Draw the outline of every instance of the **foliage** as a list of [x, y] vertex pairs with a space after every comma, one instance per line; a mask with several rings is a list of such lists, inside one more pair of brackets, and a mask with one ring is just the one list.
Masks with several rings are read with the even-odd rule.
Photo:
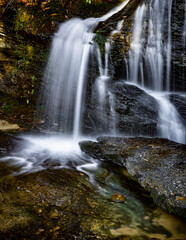
[[[8, 72], [8, 80], [13, 83], [16, 90], [15, 92], [15, 96], [19, 96], [27, 105], [33, 103], [38, 95], [38, 91], [46, 60], [47, 60], [49, 45], [49, 34], [57, 31], [59, 23], [64, 21], [72, 17], [77, 16], [84, 18], [93, 16], [98, 17], [121, 1], [119, 0], [114, 1], [106, 0], [51, 0], [47, 1], [37, 0], [33, 1], [19, 0], [4, 0], [3, 5], [4, 8], [3, 12], [6, 23], [8, 23], [6, 30], [15, 41], [15, 45], [11, 47], [11, 52], [10, 56], [14, 59], [14, 64], [12, 72]], [[104, 43], [104, 39], [98, 39], [102, 47]]]
[[[26, 1], [24, 0], [5, 0], [4, 9], [4, 13], [7, 13], [10, 8], [12, 9], [15, 15], [15, 21], [14, 30], [17, 31], [23, 30], [30, 33], [34, 34], [43, 33], [52, 33], [56, 31], [59, 23], [64, 21], [72, 17], [78, 16], [82, 18], [93, 17], [99, 17], [105, 12], [112, 8], [116, 5], [122, 1], [120, 0], [114, 0], [116, 1], [108, 0], [47, 0], [49, 1], [35, 0]], [[12, 15], [12, 11], [10, 14]]]

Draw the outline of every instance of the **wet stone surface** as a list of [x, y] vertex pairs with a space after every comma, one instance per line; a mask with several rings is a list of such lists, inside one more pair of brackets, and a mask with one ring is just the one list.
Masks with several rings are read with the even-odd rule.
[[122, 166], [125, 166], [128, 172], [133, 179], [137, 180], [140, 185], [150, 192], [156, 203], [161, 207], [171, 213], [175, 213], [181, 216], [186, 217], [186, 150], [185, 145], [179, 144], [165, 139], [127, 138], [118, 138], [100, 137], [97, 142], [84, 142], [80, 143], [81, 149], [92, 156], [104, 160], [109, 160]]

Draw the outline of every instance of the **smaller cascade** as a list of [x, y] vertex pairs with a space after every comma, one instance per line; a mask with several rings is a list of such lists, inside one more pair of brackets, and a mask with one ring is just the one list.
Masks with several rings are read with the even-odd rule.
[[104, 60], [105, 64], [103, 64], [99, 47], [98, 45], [94, 45], [96, 46], [97, 57], [99, 72], [100, 76], [96, 79], [95, 83], [97, 94], [98, 92], [99, 106], [100, 106], [102, 110], [104, 110], [106, 105], [107, 99], [106, 101], [107, 92], [107, 88], [106, 86], [108, 81], [110, 77], [109, 76], [108, 64], [109, 60], [110, 48], [110, 43], [107, 41], [105, 44], [105, 53]]
[[[45, 113], [44, 119], [46, 130], [56, 132], [60, 131], [66, 136], [70, 136], [75, 139], [78, 139], [81, 135], [81, 126], [85, 103], [84, 103], [87, 75], [88, 71], [89, 59], [91, 52], [94, 48], [94, 44], [92, 44], [94, 36], [93, 31], [99, 22], [103, 22], [116, 13], [123, 9], [130, 0], [126, 0], [103, 16], [99, 18], [89, 18], [84, 20], [77, 18], [71, 19], [61, 24], [58, 31], [54, 36], [49, 57], [44, 76], [41, 92], [39, 106], [43, 106]], [[105, 67], [103, 67], [101, 61], [99, 64], [100, 78], [103, 82], [101, 88], [104, 88], [104, 81], [106, 81], [108, 77], [108, 60], [110, 49], [110, 44], [106, 42], [105, 61]], [[98, 58], [101, 60], [100, 52], [97, 50]], [[99, 90], [100, 93], [104, 93], [104, 90]]]
[[107, 133], [114, 134], [115, 134], [115, 113], [113, 110], [113, 105], [114, 103], [113, 96], [109, 90], [108, 89], [108, 85], [110, 80], [109, 71], [109, 65], [110, 45], [110, 39], [108, 39], [105, 44], [105, 45], [104, 65], [102, 61], [99, 47], [96, 45], [97, 51], [96, 49], [97, 54], [97, 58], [99, 71], [100, 75], [96, 80], [94, 86], [93, 91], [95, 91], [93, 95], [97, 95], [98, 97], [97, 99], [93, 98], [94, 103], [95, 101], [97, 102], [98, 110], [98, 115], [102, 112], [109, 112], [109, 116], [107, 118], [103, 119], [104, 123], [105, 128], [107, 128]]
[[143, 42], [142, 37], [142, 21], [144, 16], [145, 10], [145, 5], [143, 4], [142, 6], [138, 7], [138, 9], [136, 11], [134, 22], [133, 36], [133, 40], [131, 43], [131, 48], [129, 54], [129, 78], [128, 80], [133, 83], [137, 84], [138, 82], [138, 75], [139, 67], [138, 67], [141, 60], [142, 54], [142, 46]]
[[116, 135], [116, 114], [114, 110], [115, 99], [114, 98], [113, 94], [109, 91], [108, 86], [110, 80], [109, 69], [109, 60], [111, 48], [111, 43], [113, 35], [120, 32], [124, 21], [123, 20], [118, 22], [116, 30], [112, 31], [111, 35], [108, 38], [105, 44], [105, 49], [104, 47], [105, 52], [104, 57], [104, 61], [102, 61], [100, 50], [98, 45], [96, 44], [95, 44], [97, 56], [97, 59], [99, 71], [100, 76], [96, 79], [94, 89], [98, 96], [98, 100], [94, 98], [94, 101], [98, 101], [99, 111], [98, 109], [98, 114], [100, 114], [100, 111], [107, 112], [108, 112], [109, 116], [108, 115], [106, 119], [104, 119], [104, 125], [107, 126], [107, 130], [108, 129], [107, 133], [114, 135]]
[[171, 18], [172, 4], [172, 0], [170, 0], [170, 2], [168, 8], [168, 34], [167, 45], [166, 49], [167, 57], [166, 55], [167, 60], [166, 69], [166, 91], [169, 91], [170, 85], [170, 71], [171, 55]]
[[[172, 87], [170, 83], [171, 77], [171, 62], [172, 46], [171, 29], [172, 7], [172, 0], [168, 1], [153, 0], [151, 1], [146, 1], [137, 8], [134, 18], [133, 31], [133, 37], [128, 59], [125, 59], [126, 71], [126, 77], [127, 81], [144, 88], [148, 88], [147, 92], [152, 91], [154, 92], [149, 94], [155, 98], [159, 106], [159, 127], [160, 136], [181, 143], [186, 143], [186, 131], [181, 119], [175, 107], [172, 105], [167, 96], [163, 91], [169, 92]], [[183, 33], [183, 40], [185, 33], [185, 24], [184, 22]]]
[[167, 3], [166, 1], [154, 0], [149, 2], [144, 3], [137, 8], [134, 19], [133, 32], [133, 38], [131, 44], [131, 48], [129, 52], [129, 59], [127, 62], [129, 66], [129, 76], [127, 80], [133, 83], [148, 87], [149, 88], [156, 91], [160, 91], [164, 90], [168, 91], [170, 87], [171, 58], [171, 20], [172, 0]]
[[159, 127], [160, 136], [176, 142], [185, 144], [186, 142], [186, 134], [185, 127], [182, 122], [181, 118], [173, 104], [169, 101], [168, 97], [165, 93], [153, 92], [155, 93], [151, 93], [151, 94], [157, 101], [159, 105], [159, 122], [158, 129]]

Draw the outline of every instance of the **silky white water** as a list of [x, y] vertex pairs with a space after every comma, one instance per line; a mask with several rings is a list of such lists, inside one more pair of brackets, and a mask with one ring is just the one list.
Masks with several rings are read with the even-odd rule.
[[[171, 23], [172, 1], [153, 0], [148, 2], [145, 2], [138, 7], [135, 14], [134, 19], [133, 32], [131, 46], [129, 53], [129, 59], [125, 59], [125, 61], [127, 72], [127, 81], [149, 89], [149, 90], [157, 92], [152, 95], [157, 101], [159, 108], [158, 107], [159, 125], [158, 123], [159, 136], [181, 143], [186, 143], [185, 128], [184, 124], [175, 107], [169, 100], [163, 92], [166, 91], [170, 91], [171, 67], [171, 48], [172, 50], [171, 41]], [[184, 29], [183, 34], [184, 36]]]
[[169, 97], [166, 93], [155, 92], [150, 94], [152, 96], [157, 100], [159, 107], [159, 119], [158, 128], [160, 136], [161, 137], [169, 139], [179, 143], [186, 143], [186, 130], [182, 120], [181, 117], [172, 103], [170, 102]]
[[[81, 123], [82, 113], [84, 109], [84, 90], [86, 86], [86, 76], [88, 69], [88, 63], [90, 54], [94, 47], [92, 43], [94, 35], [93, 32], [98, 23], [104, 21], [115, 13], [121, 10], [130, 0], [127, 0], [104, 16], [99, 18], [91, 18], [83, 20], [77, 18], [67, 21], [61, 25], [58, 31], [54, 36], [52, 44], [49, 58], [44, 77], [40, 104], [45, 106], [45, 120], [48, 130], [61, 131], [63, 134], [71, 136], [76, 140], [81, 134]], [[105, 51], [105, 64], [104, 73], [101, 65], [100, 67], [100, 79], [108, 77], [108, 55], [109, 49]], [[106, 44], [106, 49], [109, 48], [109, 44]]]
[[[172, 1], [166, 1], [154, 0], [149, 2], [145, 3], [138, 7], [135, 14], [133, 30], [133, 35], [131, 44], [131, 48], [129, 54], [129, 76], [128, 81], [138, 84], [143, 85], [153, 90], [160, 91], [164, 89], [169, 90], [170, 80], [170, 71], [171, 49], [171, 17]], [[166, 67], [166, 78], [163, 77], [165, 65]], [[144, 81], [144, 78], [149, 80]], [[167, 28], [166, 35], [165, 32]]]
[[[97, 52], [97, 58], [99, 71], [99, 75], [95, 80], [93, 88], [96, 97], [93, 100], [99, 108], [99, 113], [102, 112], [105, 125], [108, 129], [108, 134], [117, 135], [115, 107], [115, 96], [108, 90], [108, 86], [110, 79], [110, 74], [109, 70], [111, 43], [112, 36], [120, 31], [124, 21], [119, 21], [116, 29], [111, 34], [105, 44], [105, 50], [104, 61], [102, 61], [100, 50], [93, 42], [95, 34], [92, 32], [99, 22], [103, 21], [124, 7], [130, 1], [124, 1], [121, 5], [113, 10], [108, 14], [100, 18], [91, 18], [84, 20], [76, 18], [65, 22], [60, 26], [59, 30], [54, 36], [48, 62], [43, 80], [40, 100], [40, 104], [44, 107], [44, 112], [43, 121], [46, 129], [52, 135], [32, 136], [22, 136], [22, 145], [18, 150], [14, 151], [8, 156], [1, 158], [1, 161], [5, 161], [20, 167], [18, 172], [36, 171], [45, 168], [46, 164], [58, 167], [79, 166], [86, 164], [95, 166], [95, 162], [90, 158], [84, 157], [81, 152], [78, 143], [81, 139], [81, 134], [82, 114], [84, 110], [84, 101], [89, 59], [92, 52]], [[179, 115], [175, 108], [165, 96], [161, 94], [163, 89], [169, 89], [170, 79], [171, 41], [171, 36], [169, 36], [171, 31], [171, 6], [166, 5], [166, 1], [155, 0], [141, 5], [136, 11], [133, 28], [133, 38], [129, 55], [129, 59], [125, 59], [127, 70], [127, 81], [143, 86], [160, 93], [153, 94], [159, 105], [159, 136], [168, 138], [178, 142], [185, 143], [185, 128]], [[166, 8], [168, 13], [166, 22], [168, 36], [165, 42], [162, 23]], [[166, 72], [163, 71], [163, 65], [166, 66]], [[145, 32], [148, 28], [148, 35], [146, 36]], [[162, 81], [166, 78], [166, 84]], [[108, 116], [104, 115], [107, 110]], [[164, 72], [166, 77], [162, 78]], [[148, 15], [149, 22], [146, 20]], [[53, 163], [49, 162], [51, 158]], [[167, 117], [170, 121], [166, 121]]]
[[[93, 31], [97, 24], [105, 20], [125, 7], [129, 0], [125, 0], [118, 6], [102, 17], [98, 18], [89, 18], [84, 20], [77, 18], [69, 20], [61, 24], [58, 31], [54, 35], [49, 56], [42, 83], [38, 109], [42, 109], [42, 121], [45, 126], [44, 132], [48, 134], [42, 135], [36, 135], [20, 136], [20, 140], [21, 144], [18, 144], [16, 150], [11, 152], [9, 156], [2, 157], [0, 161], [8, 163], [16, 168], [14, 174], [20, 174], [28, 172], [42, 170], [48, 167], [74, 167], [79, 169], [83, 167], [85, 172], [86, 167], [91, 168], [96, 168], [97, 161], [83, 155], [78, 144], [81, 139], [81, 121], [84, 104], [84, 92], [89, 59], [91, 52], [96, 50], [93, 44], [94, 35]], [[107, 50], [105, 54], [105, 66], [100, 68], [100, 80], [101, 86], [99, 89], [100, 102], [104, 111], [104, 96], [107, 96], [111, 105], [111, 115], [112, 113], [112, 96], [105, 92], [105, 87], [108, 77], [108, 57], [110, 44], [106, 45]], [[100, 54], [98, 50], [98, 55]]]

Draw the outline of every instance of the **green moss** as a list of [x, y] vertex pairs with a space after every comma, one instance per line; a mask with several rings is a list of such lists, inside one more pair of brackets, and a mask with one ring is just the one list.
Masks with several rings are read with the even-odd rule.
[[104, 56], [105, 52], [105, 44], [107, 40], [107, 37], [103, 35], [99, 34], [99, 32], [97, 32], [95, 37], [94, 40], [98, 45], [100, 50], [101, 56]]
[[17, 31], [21, 29], [29, 27], [28, 26], [28, 22], [30, 22], [31, 18], [32, 18], [30, 14], [26, 11], [23, 9], [22, 9], [19, 11], [18, 12], [15, 23], [15, 31]]

